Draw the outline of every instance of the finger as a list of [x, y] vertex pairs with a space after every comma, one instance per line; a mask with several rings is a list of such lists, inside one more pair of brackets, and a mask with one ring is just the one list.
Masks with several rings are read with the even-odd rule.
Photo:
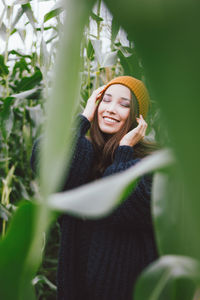
[[142, 122], [146, 123], [146, 122], [141, 114], [140, 113], [140, 117], [139, 118], [135, 118], [141, 121]]
[[137, 118], [138, 120], [139, 125], [141, 125], [141, 127], [146, 127], [146, 129], [148, 125], [141, 115], [139, 115], [143, 118]]
[[147, 127], [147, 123], [145, 122], [140, 122], [136, 128], [135, 127], [135, 131], [134, 133], [138, 138], [139, 139], [143, 138], [145, 135], [145, 134]]
[[143, 117], [141, 113], [139, 116], [139, 118], [136, 118], [141, 120], [145, 122], [146, 122]]
[[145, 126], [141, 132], [142, 137], [144, 137], [146, 132], [146, 129]]
[[141, 133], [143, 139], [145, 136], [147, 127], [147, 123], [146, 126], [144, 126]]
[[140, 122], [142, 122], [144, 120], [141, 116], [141, 115], [138, 117], [136, 117], [136, 120]]
[[136, 128], [140, 129], [139, 130], [143, 128], [144, 126], [145, 128], [145, 124], [140, 118], [138, 121], [138, 124]]
[[146, 130], [147, 128], [147, 124], [143, 124], [141, 128], [141, 132], [140, 132], [142, 137], [146, 136], [145, 135]]

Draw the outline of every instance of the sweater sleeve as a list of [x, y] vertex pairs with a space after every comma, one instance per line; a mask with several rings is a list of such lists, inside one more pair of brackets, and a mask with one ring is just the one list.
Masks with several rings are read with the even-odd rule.
[[[115, 226], [118, 225], [121, 227], [129, 228], [152, 229], [151, 206], [151, 196], [152, 178], [152, 174], [146, 174], [139, 179], [136, 186], [131, 194], [108, 216], [103, 219], [103, 222], [105, 222]], [[112, 164], [104, 172], [103, 177], [105, 177], [118, 172], [122, 172], [134, 165], [138, 163], [142, 159], [133, 159], [134, 148], [128, 146], [120, 146], [115, 150], [114, 160]]]
[[79, 124], [79, 128], [75, 142], [72, 158], [71, 159], [69, 171], [68, 170], [67, 174], [63, 188], [63, 190], [68, 190], [79, 186], [87, 182], [88, 177], [90, 173], [94, 156], [94, 152], [92, 144], [85, 136], [86, 133], [90, 127], [90, 123], [88, 119], [84, 116], [80, 114], [78, 117]]
[[[84, 184], [88, 176], [93, 158], [93, 147], [91, 143], [85, 136], [85, 135], [90, 127], [90, 122], [86, 117], [80, 114], [76, 118], [76, 122], [75, 126], [76, 132], [76, 138], [74, 139], [74, 143], [72, 147], [73, 154], [71, 158], [69, 170], [68, 169], [67, 173], [62, 190], [68, 190]], [[43, 137], [39, 137], [34, 144], [32, 152], [31, 161], [31, 166], [34, 172], [37, 173], [39, 162], [38, 156], [40, 148], [40, 143]]]

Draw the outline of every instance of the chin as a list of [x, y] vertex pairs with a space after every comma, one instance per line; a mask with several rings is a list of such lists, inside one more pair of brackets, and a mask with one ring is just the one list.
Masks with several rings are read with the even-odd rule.
[[101, 130], [104, 134], [108, 135], [112, 135], [116, 133], [118, 132], [113, 131], [115, 132], [111, 131], [105, 131]]
[[110, 128], [108, 128], [104, 126], [99, 126], [100, 129], [103, 133], [108, 134], [113, 134], [117, 133], [120, 129]]

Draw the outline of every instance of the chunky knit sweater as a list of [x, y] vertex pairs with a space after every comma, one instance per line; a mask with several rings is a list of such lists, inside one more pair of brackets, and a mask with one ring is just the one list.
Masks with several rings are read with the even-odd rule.
[[[140, 178], [136, 187], [123, 203], [114, 210], [110, 215], [100, 219], [93, 220], [89, 220], [78, 218], [65, 214], [60, 217], [61, 238], [57, 274], [57, 283], [58, 289], [57, 296], [57, 300], [129, 300], [133, 299], [133, 290], [135, 282], [138, 276], [143, 269], [158, 256], [153, 233], [150, 203], [151, 197], [152, 175], [148, 174]], [[69, 171], [67, 175], [63, 190], [69, 190], [89, 182], [95, 156], [93, 147], [91, 142], [84, 136], [90, 127], [90, 123], [86, 117], [78, 115], [79, 125], [77, 140]], [[115, 151], [113, 163], [105, 169], [102, 178], [115, 173], [123, 171], [136, 164], [140, 159], [134, 157], [134, 147], [126, 146], [119, 146]], [[32, 161], [32, 165], [34, 168], [37, 149], [36, 145], [33, 150]]]

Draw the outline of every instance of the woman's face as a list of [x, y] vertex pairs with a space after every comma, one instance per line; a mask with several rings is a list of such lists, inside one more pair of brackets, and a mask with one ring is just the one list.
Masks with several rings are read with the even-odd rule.
[[109, 86], [105, 92], [102, 100], [100, 104], [99, 105], [97, 115], [98, 113], [98, 124], [101, 131], [108, 134], [113, 134], [119, 131], [124, 125], [129, 115], [130, 111], [131, 92], [130, 92], [129, 88], [123, 85], [119, 84], [114, 84], [110, 86]]

